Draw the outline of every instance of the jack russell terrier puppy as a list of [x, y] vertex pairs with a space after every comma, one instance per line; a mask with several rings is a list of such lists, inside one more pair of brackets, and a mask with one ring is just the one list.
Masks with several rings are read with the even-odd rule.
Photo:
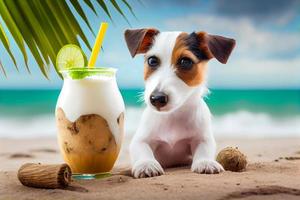
[[223, 167], [215, 160], [216, 146], [211, 126], [211, 114], [208, 107], [203, 99], [207, 91], [205, 80], [207, 69], [207, 63], [211, 58], [215, 58], [225, 65], [235, 45], [235, 40], [220, 36], [208, 34], [204, 32], [194, 32], [190, 34], [183, 32], [161, 32], [155, 29], [151, 28], [149, 29], [133, 29], [125, 31], [125, 39], [132, 58], [137, 54], [145, 54], [144, 71], [145, 88], [144, 99], [147, 106], [143, 113], [138, 129], [132, 140], [130, 147], [130, 154], [132, 166], [132, 173], [135, 178], [140, 178], [158, 176], [164, 174], [164, 168], [182, 165], [191, 165], [192, 172], [209, 174], [218, 173], [224, 171]]

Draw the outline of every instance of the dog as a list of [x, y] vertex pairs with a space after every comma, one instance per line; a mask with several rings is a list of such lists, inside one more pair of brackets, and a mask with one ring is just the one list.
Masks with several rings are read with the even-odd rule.
[[144, 95], [144, 99], [146, 107], [142, 115], [140, 124], [130, 144], [129, 148], [132, 167], [132, 175], [136, 178], [141, 178], [157, 176], [164, 174], [164, 169], [171, 167], [185, 165], [190, 165], [192, 172], [210, 174], [219, 173], [225, 170], [215, 159], [216, 145], [211, 126], [211, 114], [208, 107], [203, 99], [208, 90], [206, 86], [207, 63], [210, 59], [215, 58], [225, 65], [235, 45], [235, 40], [230, 38], [209, 34], [205, 32], [194, 32], [189, 34], [184, 32], [162, 32], [153, 28], [146, 28], [144, 29], [127, 29], [124, 34], [128, 49], [132, 57], [138, 54], [145, 54], [144, 71], [145, 88]]

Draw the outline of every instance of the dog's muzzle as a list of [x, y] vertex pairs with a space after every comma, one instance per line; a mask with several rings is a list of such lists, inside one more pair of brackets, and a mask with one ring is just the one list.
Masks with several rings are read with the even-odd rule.
[[163, 107], [168, 103], [168, 95], [165, 94], [165, 93], [157, 91], [155, 91], [151, 93], [150, 97], [150, 101], [152, 105], [156, 107], [157, 110], [161, 110], [159, 109]]

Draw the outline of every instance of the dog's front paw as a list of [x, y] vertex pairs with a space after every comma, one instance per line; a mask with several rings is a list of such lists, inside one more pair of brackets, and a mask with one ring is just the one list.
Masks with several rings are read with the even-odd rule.
[[145, 161], [144, 160], [140, 161], [137, 161], [132, 168], [132, 173], [135, 179], [136, 178], [143, 178], [150, 177], [159, 176], [165, 173], [164, 172], [164, 171], [160, 164], [155, 160], [149, 160]]
[[214, 174], [219, 173], [224, 171], [224, 169], [217, 161], [213, 160], [198, 160], [194, 162], [193, 163], [191, 169], [193, 172], [203, 174]]

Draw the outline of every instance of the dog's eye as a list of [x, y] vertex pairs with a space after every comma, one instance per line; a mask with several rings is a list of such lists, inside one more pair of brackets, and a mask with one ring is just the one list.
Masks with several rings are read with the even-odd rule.
[[149, 66], [154, 68], [158, 66], [159, 64], [159, 60], [156, 56], [152, 56], [150, 57], [149, 57], [147, 61]]
[[184, 57], [182, 59], [181, 57], [178, 61], [178, 64], [180, 68], [184, 70], [188, 70], [192, 69], [194, 63], [190, 58]]

